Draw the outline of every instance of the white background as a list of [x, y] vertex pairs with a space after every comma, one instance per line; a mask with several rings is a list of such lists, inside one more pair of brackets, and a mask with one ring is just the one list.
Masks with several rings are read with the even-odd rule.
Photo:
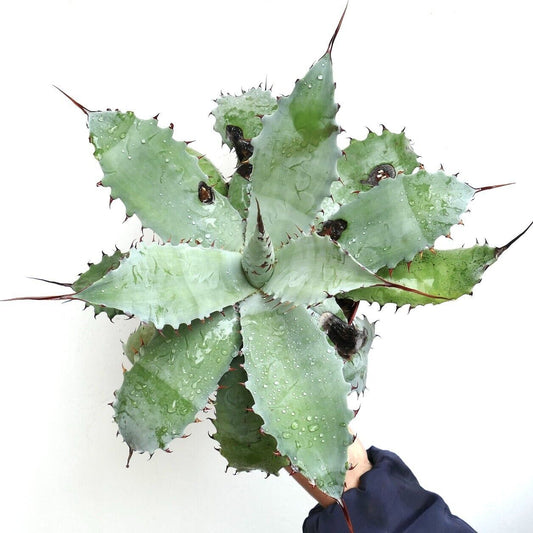
[[[123, 225], [124, 210], [118, 201], [108, 208], [108, 190], [94, 187], [102, 175], [88, 143], [84, 115], [51, 86], [58, 85], [91, 109], [120, 108], [147, 118], [159, 112], [162, 125], [174, 122], [176, 139], [191, 140], [229, 173], [233, 164], [220, 144], [208, 115], [219, 90], [235, 92], [267, 79], [277, 95], [290, 93], [293, 83], [324, 52], [345, 0], [252, 2], [242, 0], [187, 2], [152, 0], [148, 2], [51, 0], [3, 3], [1, 18], [2, 81], [1, 96], [0, 298], [53, 293], [57, 288], [27, 279], [27, 275], [68, 282], [116, 244], [125, 249], [140, 229], [134, 218]], [[121, 345], [133, 322], [95, 319], [77, 303], [29, 302], [0, 303], [2, 377], [0, 391], [1, 501], [0, 530], [14, 532], [297, 532], [313, 501], [285, 474], [265, 480], [262, 474], [231, 475], [207, 435], [212, 428], [207, 421], [192, 428], [192, 436], [173, 444], [174, 453], [134, 457], [130, 470], [125, 468], [127, 448], [116, 436], [109, 402], [121, 381]], [[531, 288], [532, 230], [486, 272], [473, 297], [413, 311], [365, 309], [380, 333], [371, 353], [368, 389], [358, 420], [358, 431], [364, 443], [394, 450], [408, 463], [424, 486], [441, 494], [456, 513], [482, 532], [530, 532], [533, 519], [532, 399]], [[492, 245], [503, 245], [532, 221], [531, 8], [527, 1], [384, 1], [352, 2], [333, 52], [340, 125], [358, 139], [382, 123], [395, 132], [405, 127], [428, 170], [442, 165], [476, 187], [516, 180], [514, 186], [477, 195], [463, 226], [452, 229], [456, 246], [487, 238]]]

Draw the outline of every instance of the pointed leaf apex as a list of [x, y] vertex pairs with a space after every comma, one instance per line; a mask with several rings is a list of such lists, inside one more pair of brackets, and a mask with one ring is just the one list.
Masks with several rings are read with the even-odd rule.
[[257, 211], [257, 228], [260, 233], [264, 235], [265, 231], [263, 220], [261, 214], [259, 202], [257, 198], [256, 197]]
[[55, 88], [70, 100], [77, 107], [84, 112], [85, 115], [89, 116], [89, 113], [95, 112], [90, 110], [78, 102], [64, 91], [55, 85], [52, 86]]
[[327, 54], [331, 55], [334, 43], [340, 30], [345, 15], [348, 7], [348, 2], [347, 2], [339, 21], [334, 33], [332, 37], [331, 38], [326, 51], [326, 56]]
[[505, 245], [501, 247], [495, 249], [495, 257], [498, 258], [504, 252], [509, 248], [529, 230], [533, 225], [533, 220], [520, 234], [515, 237]]
[[480, 192], [497, 188], [504, 187], [512, 185], [515, 185], [515, 182], [511, 182], [507, 183], [501, 184], [487, 186], [475, 188], [474, 186], [473, 188], [476, 194]]

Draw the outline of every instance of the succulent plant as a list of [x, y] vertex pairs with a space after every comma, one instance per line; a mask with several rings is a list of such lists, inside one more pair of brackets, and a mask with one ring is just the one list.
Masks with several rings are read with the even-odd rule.
[[237, 156], [238, 164], [232, 177], [226, 180], [209, 160], [173, 138], [172, 127], [160, 128], [156, 117], [144, 121], [131, 112], [91, 111], [77, 103], [87, 116], [91, 142], [104, 174], [100, 184], [111, 189], [111, 198], [123, 201], [128, 216], [136, 215], [157, 236], [152, 243], [140, 242], [128, 251], [105, 255], [70, 285], [73, 292], [55, 299], [80, 300], [111, 318], [120, 314], [136, 317], [142, 322], [123, 348], [132, 364], [113, 403], [118, 429], [132, 453], [166, 450], [210, 401], [215, 403], [214, 436], [230, 466], [239, 471], [257, 469], [276, 474], [283, 466], [297, 469], [326, 493], [338, 499], [342, 495], [347, 445], [352, 441], [347, 427], [354, 414], [345, 404], [348, 393], [364, 393], [369, 352], [375, 333], [373, 324], [356, 314], [359, 301], [412, 306], [442, 303], [470, 293], [488, 267], [508, 248], [483, 245], [453, 250], [434, 250], [435, 239], [449, 234], [475, 194], [490, 187], [476, 189], [441, 170], [431, 173], [421, 166], [405, 133], [370, 132], [364, 141], [352, 139], [344, 151], [339, 150], [331, 55], [336, 32], [323, 56], [297, 81], [290, 96], [275, 98], [267, 88], [254, 88], [237, 95], [221, 95], [213, 112], [216, 131]]

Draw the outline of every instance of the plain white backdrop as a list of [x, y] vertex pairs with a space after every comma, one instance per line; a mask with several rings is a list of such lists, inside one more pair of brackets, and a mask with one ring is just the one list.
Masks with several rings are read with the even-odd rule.
[[[51, 86], [58, 85], [90, 109], [121, 108], [147, 118], [159, 113], [162, 124], [174, 122], [176, 139], [196, 140], [194, 146], [230, 173], [233, 162], [212, 129], [212, 100], [221, 91], [237, 92], [267, 79], [276, 94], [289, 94], [294, 83], [325, 50], [344, 5], [344, 0], [251, 2], [242, 0], [185, 2], [181, 1], [31, 1], [3, 3], [0, 36], [2, 63], [0, 146], [2, 250], [0, 254], [0, 298], [53, 293], [55, 288], [27, 278], [33, 276], [68, 282], [115, 245], [124, 248], [140, 233], [135, 218], [122, 225], [124, 210], [119, 201], [108, 208], [108, 191], [94, 186], [102, 176], [88, 141], [84, 115]], [[127, 447], [116, 437], [109, 403], [121, 382], [121, 343], [135, 324], [117, 319], [115, 325], [74, 303], [26, 302], [0, 303], [2, 379], [0, 388], [2, 485], [1, 530], [30, 533], [96, 532], [297, 532], [313, 501], [287, 476], [224, 473], [226, 461], [214, 450], [209, 421], [193, 426], [191, 437], [173, 443], [174, 453], [135, 457], [126, 470]], [[532, 230], [491, 266], [472, 297], [413, 311], [365, 308], [380, 334], [371, 353], [368, 389], [356, 426], [364, 443], [394, 450], [408, 463], [424, 486], [441, 494], [456, 513], [481, 532], [530, 532], [533, 519], [532, 397], [531, 298]], [[359, 139], [382, 123], [395, 132], [405, 128], [428, 170], [443, 166], [476, 187], [512, 181], [517, 185], [477, 195], [461, 227], [452, 228], [453, 245], [472, 245], [476, 239], [501, 247], [533, 220], [532, 150], [531, 7], [526, 1], [384, 0], [365, 2], [352, 1], [333, 52], [340, 126]]]

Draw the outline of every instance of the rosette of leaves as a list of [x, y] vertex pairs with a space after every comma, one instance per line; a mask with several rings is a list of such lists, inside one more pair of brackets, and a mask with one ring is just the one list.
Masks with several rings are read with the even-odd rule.
[[238, 96], [221, 96], [214, 111], [216, 130], [239, 158], [235, 174], [227, 181], [208, 160], [172, 138], [172, 128], [160, 128], [156, 118], [142, 120], [131, 112], [86, 110], [90, 139], [104, 174], [101, 185], [111, 188], [111, 197], [123, 201], [128, 215], [135, 215], [159, 236], [161, 243], [141, 244], [103, 259], [72, 284], [75, 293], [62, 297], [81, 301], [110, 316], [124, 314], [140, 318], [141, 326], [124, 345], [132, 364], [113, 404], [120, 433], [132, 451], [153, 453], [181, 435], [216, 391], [216, 439], [230, 466], [240, 470], [260, 469], [272, 474], [290, 463], [331, 497], [340, 498], [345, 473], [346, 447], [352, 440], [347, 428], [352, 416], [345, 399], [352, 390], [363, 393], [374, 328], [364, 317], [355, 317], [358, 301], [414, 305], [436, 304], [467, 294], [504, 249], [485, 246], [438, 252], [432, 248], [437, 237], [449, 234], [477, 190], [441, 170], [433, 173], [421, 169], [405, 133], [370, 133], [363, 141], [353, 140], [343, 152], [339, 149], [331, 55], [332, 40], [327, 51], [295, 85], [291, 95], [275, 99], [267, 89], [253, 89]]

